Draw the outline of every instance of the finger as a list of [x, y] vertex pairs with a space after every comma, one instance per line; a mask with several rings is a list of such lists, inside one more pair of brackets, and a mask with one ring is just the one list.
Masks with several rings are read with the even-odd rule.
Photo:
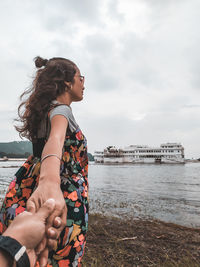
[[35, 213], [36, 211], [36, 207], [34, 202], [30, 199], [29, 199], [27, 203], [26, 208], [28, 212]]
[[54, 223], [54, 219], [58, 217], [60, 217], [61, 223], [62, 224], [58, 227], [62, 229], [59, 229], [60, 233], [66, 224], [67, 209], [65, 205], [62, 210], [55, 209], [52, 214], [48, 217], [46, 225], [46, 229], [50, 228]]
[[54, 223], [56, 222], [55, 219], [58, 219], [59, 225], [59, 227], [57, 224], [57, 227], [54, 227], [54, 224], [53, 226], [48, 228], [46, 233], [47, 233], [48, 238], [51, 239], [56, 239], [54, 238], [58, 239], [60, 235], [60, 234], [66, 225], [66, 214], [65, 212], [60, 216], [62, 217], [56, 217], [53, 222]]
[[[52, 223], [47, 221], [46, 232], [47, 238], [50, 239], [57, 239], [60, 235], [61, 231], [63, 230], [64, 226], [61, 220], [61, 218], [57, 217], [55, 218], [59, 218], [58, 223], [59, 221], [59, 227], [54, 227], [54, 224], [52, 227]], [[49, 218], [48, 219], [49, 221]], [[51, 226], [48, 226], [49, 225]]]
[[53, 223], [53, 227], [58, 228], [61, 226], [62, 222], [60, 217], [55, 217]]
[[67, 209], [66, 206], [61, 216], [61, 220], [63, 225], [61, 226], [63, 226], [62, 229], [63, 229], [66, 224], [67, 220]]
[[59, 235], [57, 231], [57, 230], [52, 227], [50, 227], [47, 231], [47, 237], [51, 239], [57, 239]]
[[44, 267], [46, 267], [48, 259], [48, 255], [49, 251], [48, 248], [45, 248], [41, 253], [39, 257], [39, 266]]
[[60, 215], [58, 211], [58, 210], [55, 209], [52, 213], [47, 219], [46, 225], [46, 229], [50, 229], [48, 228], [52, 227], [54, 220], [54, 218], [61, 216]]
[[51, 198], [52, 199], [48, 199], [42, 206], [39, 210], [38, 209], [37, 216], [39, 216], [41, 218], [46, 219], [51, 215], [55, 208], [55, 200]]
[[56, 250], [57, 248], [57, 240], [52, 239], [48, 239], [47, 241], [47, 245], [50, 251], [51, 250]]
[[45, 236], [35, 249], [36, 254], [39, 255], [45, 248], [47, 243], [47, 239]]

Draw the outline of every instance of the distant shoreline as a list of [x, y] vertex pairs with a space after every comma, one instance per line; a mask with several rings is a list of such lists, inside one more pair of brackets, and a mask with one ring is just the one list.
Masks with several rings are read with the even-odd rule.
[[0, 162], [14, 161], [24, 161], [27, 159], [25, 158], [11, 158], [3, 159], [5, 158], [0, 158]]
[[200, 163], [200, 161], [198, 160], [185, 160], [185, 162], [183, 163], [174, 163], [166, 162], [168, 163], [163, 162], [159, 163], [151, 163], [153, 162], [149, 163], [145, 162], [146, 163], [142, 162], [133, 162], [127, 163], [129, 162], [123, 163], [113, 163], [115, 162], [110, 163], [106, 162], [106, 163], [95, 162], [91, 164], [96, 165], [109, 165], [107, 166], [115, 165], [113, 166], [120, 165], [127, 165], [131, 166], [138, 165], [154, 165], [158, 166], [163, 165], [183, 165], [189, 163]]
[[19, 165], [13, 165], [9, 166], [0, 166], [0, 168], [19, 168], [21, 166]]
[[[184, 164], [176, 163], [97, 163], [93, 161], [89, 161], [89, 164], [92, 165], [101, 165], [110, 166], [114, 165], [115, 166], [120, 165], [118, 166], [127, 165], [131, 166], [140, 165], [154, 165], [158, 166], [163, 165], [183, 165], [189, 163], [200, 163], [200, 161], [198, 160], [189, 159], [185, 160]], [[12, 162], [16, 161], [20, 162], [24, 162], [28, 159], [26, 158], [8, 158], [6, 159], [0, 158], [0, 163], [3, 162]], [[0, 168], [15, 168], [20, 166], [18, 165], [10, 165], [6, 166], [0, 166]]]

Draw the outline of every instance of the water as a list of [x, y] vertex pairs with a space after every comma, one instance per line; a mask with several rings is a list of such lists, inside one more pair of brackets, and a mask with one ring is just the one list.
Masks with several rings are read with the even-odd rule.
[[89, 171], [91, 208], [92, 212], [95, 212], [127, 218], [154, 218], [191, 227], [200, 227], [200, 163], [189, 163], [184, 165], [108, 165], [90, 165]]
[[[8, 186], [11, 180], [13, 179], [14, 175], [20, 166], [22, 165], [23, 161], [0, 161], [0, 202], [4, 196]], [[16, 166], [14, 167], [9, 167], [11, 166]]]
[[[200, 163], [190, 163], [183, 165], [132, 165], [101, 165], [89, 164], [89, 180], [90, 186], [89, 190], [90, 202], [90, 212], [121, 217], [125, 219], [128, 218], [152, 218], [159, 219], [163, 221], [175, 223], [191, 227], [200, 227]], [[17, 161], [15, 162], [0, 162], [0, 198], [5, 194], [5, 190], [18, 168], [9, 168], [10, 165], [15, 166], [21, 166], [22, 162]], [[8, 168], [1, 168], [3, 166]]]

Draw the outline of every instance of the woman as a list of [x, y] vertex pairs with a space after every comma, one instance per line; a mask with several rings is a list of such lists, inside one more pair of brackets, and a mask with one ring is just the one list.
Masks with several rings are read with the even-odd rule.
[[[53, 58], [48, 60], [37, 57], [35, 60], [35, 64], [38, 69], [32, 86], [28, 91], [23, 93], [21, 97], [28, 93], [28, 98], [20, 104], [18, 111], [22, 126], [16, 127], [22, 137], [26, 137], [33, 142], [33, 153], [16, 173], [14, 181], [11, 182], [3, 204], [0, 216], [1, 223], [0, 226], [1, 233], [7, 228], [11, 220], [18, 214], [24, 211], [27, 206], [27, 211], [36, 212], [47, 199], [54, 198], [56, 202], [56, 209], [47, 221], [47, 229], [51, 226], [54, 231], [58, 234], [60, 232], [56, 246], [53, 240], [48, 240], [44, 239], [42, 245], [38, 247], [38, 253], [40, 253], [40, 263], [36, 266], [45, 266], [47, 257], [49, 258], [47, 266], [59, 267], [64, 266], [81, 266], [81, 260], [84, 250], [86, 233], [88, 226], [88, 200], [87, 196], [88, 182], [88, 171], [87, 142], [73, 116], [70, 104], [75, 101], [81, 101], [83, 98], [84, 84], [84, 76], [81, 75], [78, 68], [72, 61], [62, 58]], [[56, 226], [54, 222], [56, 217], [62, 218], [62, 227], [56, 232]], [[43, 247], [45, 242], [47, 242], [46, 249], [41, 252], [39, 248]], [[25, 109], [20, 113], [22, 107]]]

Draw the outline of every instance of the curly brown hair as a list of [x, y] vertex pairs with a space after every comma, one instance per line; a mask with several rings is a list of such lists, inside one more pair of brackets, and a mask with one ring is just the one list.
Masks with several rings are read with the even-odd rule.
[[65, 91], [69, 89], [65, 82], [69, 82], [74, 83], [74, 76], [76, 72], [77, 68], [76, 64], [69, 60], [64, 58], [59, 57], [55, 57], [48, 60], [42, 58], [38, 56], [34, 59], [35, 61], [35, 65], [38, 69], [37, 71], [31, 87], [24, 91], [20, 97], [20, 101], [26, 96], [27, 96], [18, 107], [18, 112], [19, 118], [15, 120], [23, 124], [20, 126], [15, 125], [16, 130], [18, 131], [21, 138], [24, 137], [28, 138], [30, 141], [34, 141], [37, 137], [37, 127], [43, 119], [44, 119], [52, 104], [52, 101], [56, 99], [59, 95], [62, 95]]

